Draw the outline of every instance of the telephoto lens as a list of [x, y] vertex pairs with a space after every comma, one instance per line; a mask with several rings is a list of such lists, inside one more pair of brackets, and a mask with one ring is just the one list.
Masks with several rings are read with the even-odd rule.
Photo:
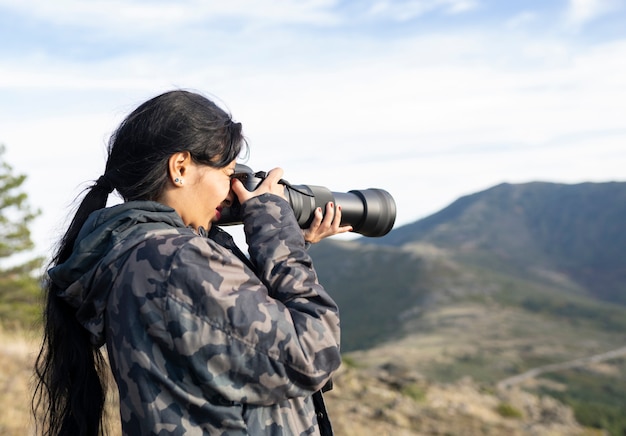
[[[341, 192], [333, 192], [323, 186], [309, 185], [293, 185], [281, 179], [280, 183], [285, 184], [285, 196], [293, 210], [300, 227], [304, 229], [309, 227], [314, 217], [315, 210], [319, 207], [324, 211], [328, 202], [341, 205], [342, 215], [341, 226], [351, 225], [354, 232], [370, 237], [380, 237], [386, 235], [394, 226], [396, 215], [396, 205], [392, 196], [386, 191], [382, 189], [372, 188], [360, 190], [351, 190], [345, 193]], [[266, 172], [255, 172], [245, 165], [237, 164], [233, 177], [239, 178], [249, 191], [253, 191], [265, 178]], [[222, 210], [222, 216], [217, 225], [223, 225], [241, 224], [240, 205], [236, 203]]]

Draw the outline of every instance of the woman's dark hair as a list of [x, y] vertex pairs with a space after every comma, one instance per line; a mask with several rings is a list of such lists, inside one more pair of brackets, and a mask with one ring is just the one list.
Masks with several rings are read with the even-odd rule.
[[[79, 231], [91, 213], [106, 206], [109, 193], [115, 188], [125, 201], [138, 200], [157, 200], [168, 182], [168, 158], [175, 153], [187, 150], [195, 162], [217, 168], [225, 167], [240, 155], [246, 145], [240, 124], [233, 121], [230, 115], [205, 97], [186, 91], [178, 90], [162, 94], [142, 104], [125, 119], [110, 139], [105, 173], [87, 192], [77, 210], [51, 261], [51, 267], [63, 263], [70, 256]], [[35, 364], [35, 392], [32, 400], [36, 423], [39, 417], [43, 421], [41, 432], [47, 435], [96, 435], [105, 433], [103, 421], [106, 386], [106, 363], [100, 350], [92, 344], [89, 333], [80, 325], [75, 316], [76, 310], [56, 295], [63, 289], [48, 279], [44, 285], [46, 295], [43, 344]]]

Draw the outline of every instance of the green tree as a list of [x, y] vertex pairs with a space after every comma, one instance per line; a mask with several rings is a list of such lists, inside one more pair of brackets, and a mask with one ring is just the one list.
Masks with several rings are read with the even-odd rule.
[[17, 254], [27, 254], [34, 246], [31, 236], [29, 226], [40, 213], [39, 209], [34, 211], [28, 203], [28, 196], [23, 190], [22, 185], [26, 179], [26, 175], [15, 175], [12, 167], [4, 159], [6, 148], [0, 144], [0, 266], [0, 321], [4, 328], [24, 327], [28, 328], [38, 321], [40, 312], [40, 278], [38, 272], [42, 264], [43, 258], [30, 258], [24, 261], [12, 262]]

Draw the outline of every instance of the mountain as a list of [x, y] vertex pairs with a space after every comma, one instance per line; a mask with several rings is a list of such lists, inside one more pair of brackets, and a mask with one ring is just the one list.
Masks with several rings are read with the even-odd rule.
[[571, 185], [540, 182], [523, 184], [501, 184], [485, 191], [463, 197], [439, 212], [424, 219], [392, 231], [386, 236], [371, 243], [399, 246], [417, 242], [428, 243], [454, 251], [457, 256], [469, 260], [485, 260], [491, 264], [499, 263], [517, 269], [523, 276], [536, 271], [550, 270], [568, 276], [596, 297], [608, 301], [626, 305], [626, 182], [586, 183]]
[[[490, 297], [515, 301], [526, 308], [574, 316], [580, 315], [618, 329], [626, 326], [620, 319], [623, 310], [612, 308], [616, 302], [626, 310], [626, 183], [586, 183], [573, 185], [536, 182], [524, 184], [502, 184], [478, 193], [460, 198], [444, 209], [426, 218], [393, 230], [383, 238], [363, 238], [347, 242], [325, 241], [310, 248], [317, 271], [340, 304], [350, 350], [369, 346], [399, 334], [407, 313], [420, 312], [430, 303], [451, 298]], [[518, 289], [514, 294], [507, 288]]]
[[395, 373], [417, 373], [426, 381], [455, 386], [468, 377], [482, 389], [503, 396], [514, 379], [516, 386], [540, 397], [550, 396], [566, 403], [584, 425], [621, 435], [626, 429], [626, 270], [626, 182], [567, 184], [535, 182], [523, 184], [503, 184], [460, 198], [436, 214], [393, 230], [383, 238], [361, 238], [350, 241], [325, 240], [310, 249], [320, 280], [339, 304], [342, 321], [342, 348], [347, 359], [360, 370], [379, 374], [393, 368]]

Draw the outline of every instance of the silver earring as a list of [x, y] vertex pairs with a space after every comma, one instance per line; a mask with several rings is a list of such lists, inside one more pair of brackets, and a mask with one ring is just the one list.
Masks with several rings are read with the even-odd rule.
[[183, 184], [183, 179], [181, 178], [175, 178], [174, 182], [177, 183]]

